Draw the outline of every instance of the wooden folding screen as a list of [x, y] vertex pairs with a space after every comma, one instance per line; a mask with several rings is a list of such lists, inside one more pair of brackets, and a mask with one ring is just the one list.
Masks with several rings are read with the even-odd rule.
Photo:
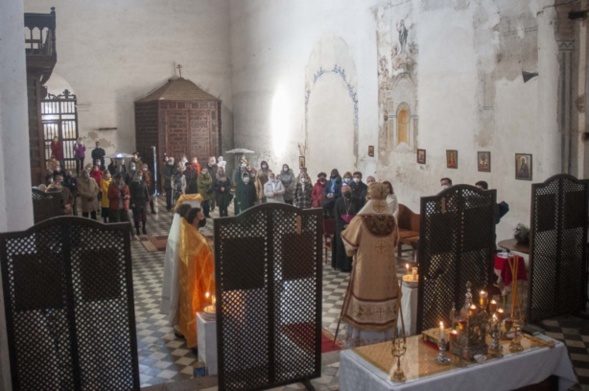
[[438, 326], [443, 319], [449, 325], [449, 314], [454, 302], [458, 308], [463, 305], [467, 281], [472, 282], [473, 292], [487, 287], [493, 282], [493, 257], [495, 253], [495, 228], [496, 190], [485, 191], [469, 185], [456, 185], [434, 196], [421, 198], [419, 257], [419, 267], [417, 332]]
[[136, 390], [140, 388], [139, 378], [130, 246], [130, 225], [126, 223], [104, 225], [88, 219], [73, 217], [57, 217], [40, 223], [25, 231], [0, 234], [0, 259], [5, 305], [12, 383], [14, 390]]
[[322, 213], [321, 209], [303, 210], [284, 204], [271, 203], [254, 207], [236, 217], [221, 218], [214, 221], [215, 239], [215, 268], [217, 303], [217, 330], [219, 377], [220, 390], [246, 390], [263, 389], [300, 381], [306, 382], [321, 375], [322, 226]]
[[532, 184], [530, 243], [530, 265], [531, 273], [528, 312], [527, 320], [534, 322], [584, 309], [587, 301], [587, 237], [589, 180], [579, 180], [569, 175], [561, 174], [551, 177], [542, 183]]

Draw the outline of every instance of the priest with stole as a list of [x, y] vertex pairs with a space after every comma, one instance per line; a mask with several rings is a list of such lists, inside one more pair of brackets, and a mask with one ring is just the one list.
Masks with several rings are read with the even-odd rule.
[[392, 338], [394, 329], [397, 324], [397, 316], [401, 293], [397, 279], [395, 250], [399, 239], [397, 224], [392, 210], [386, 201], [387, 189], [382, 183], [370, 183], [368, 188], [367, 203], [353, 219], [341, 235], [348, 255], [353, 257], [353, 266], [349, 284], [342, 309], [341, 319], [346, 325], [346, 342], [349, 347], [353, 347], [383, 342]]

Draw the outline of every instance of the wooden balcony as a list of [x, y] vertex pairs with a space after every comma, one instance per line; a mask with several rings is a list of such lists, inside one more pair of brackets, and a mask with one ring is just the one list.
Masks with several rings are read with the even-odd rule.
[[24, 24], [27, 71], [30, 74], [36, 74], [40, 76], [40, 80], [43, 85], [49, 79], [57, 60], [55, 32], [56, 28], [56, 17], [55, 8], [52, 6], [50, 14], [30, 13], [25, 13]]

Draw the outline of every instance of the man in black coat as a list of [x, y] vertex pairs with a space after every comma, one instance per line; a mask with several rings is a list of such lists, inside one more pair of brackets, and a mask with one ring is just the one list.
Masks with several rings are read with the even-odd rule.
[[353, 181], [350, 185], [352, 189], [352, 199], [355, 205], [356, 211], [360, 211], [366, 202], [367, 189], [367, 185], [362, 182], [362, 173], [358, 171], [353, 173]]
[[166, 164], [162, 167], [163, 183], [166, 195], [166, 207], [167, 211], [171, 211], [172, 207], [172, 178], [175, 172], [176, 168], [174, 162], [174, 157], [168, 157]]
[[96, 140], [96, 145], [95, 149], [93, 149], [91, 154], [92, 160], [92, 162], [97, 162], [95, 161], [100, 160], [100, 167], [101, 171], [104, 171], [106, 167], [105, 164], [105, 151], [104, 149], [100, 147], [100, 142]]

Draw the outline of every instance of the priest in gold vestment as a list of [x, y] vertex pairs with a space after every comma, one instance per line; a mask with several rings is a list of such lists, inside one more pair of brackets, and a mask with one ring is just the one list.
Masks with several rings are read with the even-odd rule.
[[196, 348], [197, 342], [196, 312], [202, 312], [210, 303], [206, 296], [207, 292], [213, 297], [215, 288], [214, 279], [214, 259], [213, 254], [204, 236], [198, 231], [199, 223], [205, 222], [203, 213], [200, 208], [193, 208], [182, 218], [180, 232], [178, 276], [179, 280], [178, 311], [178, 326], [179, 330], [185, 338], [189, 348]]
[[387, 187], [376, 182], [369, 185], [367, 197], [368, 201], [358, 214], [351, 221], [341, 235], [348, 255], [353, 257], [353, 265], [348, 288], [343, 305], [341, 319], [346, 325], [346, 344], [351, 347], [383, 342], [391, 338], [397, 323], [397, 316], [401, 293], [397, 278], [395, 249], [398, 242], [398, 230], [396, 221], [392, 210], [386, 201]]

